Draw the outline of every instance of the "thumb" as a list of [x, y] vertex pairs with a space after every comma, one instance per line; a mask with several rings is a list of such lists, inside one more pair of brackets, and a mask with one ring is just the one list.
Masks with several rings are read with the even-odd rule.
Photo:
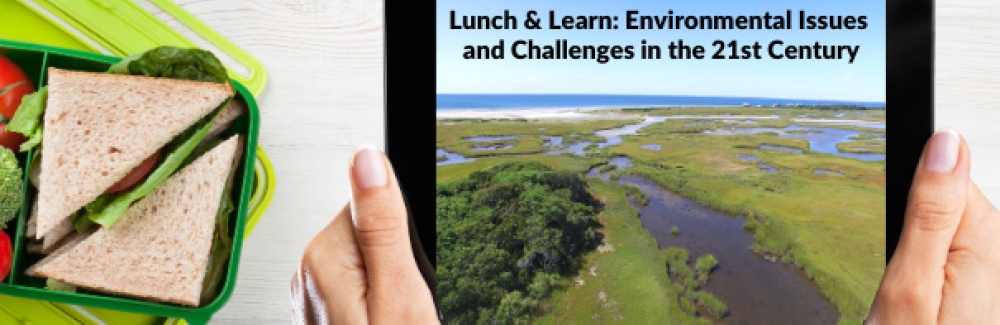
[[390, 320], [419, 319], [428, 316], [436, 320], [434, 307], [430, 292], [419, 271], [411, 248], [408, 230], [407, 212], [398, 183], [386, 157], [375, 147], [368, 145], [358, 149], [353, 156], [351, 166], [352, 191], [351, 206], [357, 241], [363, 256], [369, 283], [369, 315], [375, 324], [382, 323], [374, 319], [385, 317]]
[[912, 267], [942, 272], [951, 245], [966, 205], [969, 182], [969, 153], [963, 139], [954, 130], [943, 130], [938, 132], [929, 140], [915, 174], [904, 219], [903, 230], [897, 248], [900, 262]]
[[908, 200], [901, 236], [893, 257], [888, 266], [873, 307], [884, 305], [880, 309], [895, 307], [903, 309], [894, 311], [882, 310], [896, 317], [906, 315], [917, 319], [930, 320], [936, 319], [941, 301], [945, 266], [950, 248], [965, 209], [969, 182], [969, 151], [964, 141], [954, 130], [942, 130], [935, 133], [926, 145], [920, 162], [915, 173]]

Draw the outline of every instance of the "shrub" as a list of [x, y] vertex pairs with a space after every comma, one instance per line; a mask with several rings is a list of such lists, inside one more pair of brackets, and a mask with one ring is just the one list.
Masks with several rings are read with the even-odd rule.
[[697, 271], [705, 273], [709, 273], [717, 266], [718, 262], [716, 258], [711, 254], [706, 254], [699, 257], [696, 261], [695, 267]]

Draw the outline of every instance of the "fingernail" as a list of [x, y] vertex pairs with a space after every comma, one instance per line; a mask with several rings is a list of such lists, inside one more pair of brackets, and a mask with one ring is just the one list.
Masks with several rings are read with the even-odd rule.
[[358, 189], [366, 189], [384, 186], [387, 182], [387, 174], [381, 151], [372, 145], [363, 145], [356, 150], [352, 160], [352, 164], [351, 168], [355, 185]]
[[932, 136], [924, 163], [924, 167], [926, 171], [938, 173], [949, 173], [953, 171], [957, 163], [959, 153], [959, 149], [961, 140], [959, 135], [956, 131], [948, 129], [944, 129], [938, 131]]

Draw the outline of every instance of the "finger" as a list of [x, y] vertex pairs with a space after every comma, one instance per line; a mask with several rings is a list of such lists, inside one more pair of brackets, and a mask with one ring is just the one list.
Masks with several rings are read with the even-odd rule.
[[929, 140], [914, 177], [904, 221], [903, 231], [899, 245], [903, 251], [904, 261], [923, 261], [935, 266], [943, 265], [951, 242], [959, 224], [966, 205], [966, 200], [969, 189], [969, 151], [964, 141], [955, 131], [944, 130], [937, 133]]
[[957, 231], [951, 247], [952, 252], [967, 250], [978, 250], [982, 248], [991, 246], [983, 244], [992, 244], [997, 241], [993, 238], [1000, 232], [1000, 219], [997, 218], [998, 213], [995, 207], [983, 194], [976, 184], [970, 181], [965, 211], [961, 222]]
[[373, 282], [373, 283], [402, 275], [419, 274], [410, 245], [406, 209], [399, 188], [394, 179], [389, 178], [389, 168], [383, 154], [373, 147], [363, 147], [355, 153], [352, 166], [352, 212], [357, 239]]
[[375, 324], [383, 320], [389, 323], [422, 323], [436, 319], [432, 298], [417, 266], [410, 244], [406, 208], [398, 184], [387, 159], [377, 148], [365, 146], [357, 151], [352, 160], [352, 212], [357, 239], [366, 265], [369, 284], [369, 316]]
[[365, 297], [367, 286], [365, 269], [360, 249], [356, 243], [349, 207], [345, 206], [341, 211], [307, 246], [298, 270], [292, 280], [291, 293], [294, 318], [297, 324], [362, 324], [366, 323], [367, 307]]
[[949, 130], [944, 130], [937, 133], [929, 140], [915, 174], [904, 219], [903, 229], [897, 249], [898, 262], [916, 270], [941, 271], [947, 259], [948, 252], [965, 208], [969, 181], [969, 152], [964, 142], [956, 132]]
[[938, 132], [929, 140], [916, 170], [907, 205], [902, 233], [894, 255], [887, 268], [872, 308], [873, 317], [882, 318], [882, 323], [904, 323], [913, 324], [936, 319], [940, 304], [944, 279], [944, 267], [948, 257], [948, 252], [964, 211], [968, 189], [969, 152], [960, 136], [950, 129]]
[[945, 270], [946, 274], [940, 315], [938, 319], [940, 324], [970, 324], [999, 319], [1000, 305], [1000, 278], [996, 275], [1000, 265], [1000, 243], [995, 238], [1000, 231], [1000, 218], [997, 211], [975, 184], [970, 182], [967, 207], [952, 244]]

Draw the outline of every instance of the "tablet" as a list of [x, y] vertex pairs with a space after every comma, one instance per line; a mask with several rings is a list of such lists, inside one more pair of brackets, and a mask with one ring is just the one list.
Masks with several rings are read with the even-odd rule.
[[[406, 197], [427, 278], [445, 323], [668, 323], [825, 324], [852, 323], [863, 320], [899, 236], [909, 186], [923, 145], [932, 133], [932, 1], [846, 1], [834, 3], [704, 1], [663, 4], [648, 1], [584, 2], [531, 1], [481, 2], [438, 0], [435, 7], [403, 3], [386, 3], [386, 147]], [[887, 147], [888, 124], [893, 124], [894, 145]]]

